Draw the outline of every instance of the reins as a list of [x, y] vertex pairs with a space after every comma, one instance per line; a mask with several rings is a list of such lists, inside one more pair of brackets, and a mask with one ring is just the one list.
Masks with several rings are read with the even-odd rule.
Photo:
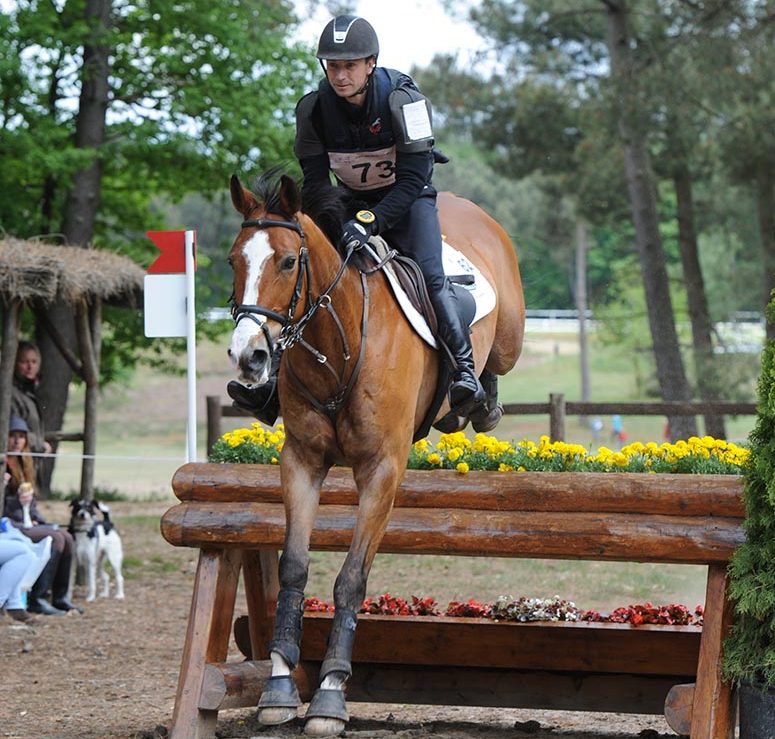
[[[304, 231], [297, 220], [261, 219], [243, 220], [242, 228], [252, 227], [262, 229], [279, 227], [291, 229], [299, 235], [300, 241], [298, 273], [293, 293], [285, 315], [259, 305], [237, 304], [232, 294], [232, 316], [237, 324], [246, 317], [252, 320], [260, 327], [265, 336], [271, 357], [271, 372], [277, 372], [283, 352], [298, 344], [312, 354], [318, 362], [332, 374], [340, 387], [325, 403], [317, 400], [298, 377], [287, 359], [286, 370], [302, 395], [320, 412], [332, 417], [343, 407], [357, 379], [365, 352], [368, 318], [369, 295], [365, 275], [361, 271], [361, 282], [363, 297], [360, 350], [357, 361], [348, 381], [344, 384], [344, 376], [347, 362], [351, 359], [351, 352], [343, 324], [332, 303], [331, 293], [342, 279], [354, 250], [348, 247], [335, 276], [326, 289], [313, 302], [312, 297], [312, 273]], [[303, 338], [303, 331], [320, 308], [324, 308], [331, 317], [340, 337], [344, 365], [340, 374], [331, 366], [327, 356], [316, 349]], [[259, 320], [258, 315], [281, 323], [282, 327], [277, 341], [273, 343], [266, 321]], [[293, 320], [306, 282], [306, 302], [305, 311], [299, 319]]]

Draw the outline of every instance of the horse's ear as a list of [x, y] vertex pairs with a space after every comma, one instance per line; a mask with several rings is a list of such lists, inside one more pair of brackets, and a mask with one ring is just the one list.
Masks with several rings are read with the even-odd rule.
[[292, 215], [298, 212], [301, 208], [301, 197], [297, 186], [294, 180], [290, 177], [286, 175], [282, 175], [280, 182], [279, 202], [283, 212]]
[[250, 213], [258, 207], [258, 203], [254, 195], [243, 187], [237, 175], [232, 175], [230, 182], [230, 190], [231, 198], [234, 208], [246, 218], [248, 217]]

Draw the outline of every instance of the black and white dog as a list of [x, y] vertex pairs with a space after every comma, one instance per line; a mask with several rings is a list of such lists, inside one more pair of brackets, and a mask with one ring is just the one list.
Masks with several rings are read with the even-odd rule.
[[[93, 601], [96, 597], [96, 582], [98, 572], [102, 585], [101, 597], [109, 597], [109, 576], [105, 568], [105, 558], [109, 561], [114, 573], [116, 587], [115, 598], [124, 599], [124, 583], [122, 571], [123, 553], [122, 542], [118, 532], [111, 520], [108, 506], [95, 500], [73, 499], [70, 504], [71, 510], [71, 518], [68, 530], [74, 537], [75, 561], [79, 571], [85, 572], [87, 588], [87, 601]], [[98, 519], [97, 510], [101, 515], [101, 520]]]

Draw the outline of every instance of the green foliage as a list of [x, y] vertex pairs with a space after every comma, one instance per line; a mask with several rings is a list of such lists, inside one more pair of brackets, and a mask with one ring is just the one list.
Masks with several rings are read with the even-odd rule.
[[[65, 207], [74, 175], [98, 156], [100, 163], [99, 210], [91, 242], [95, 247], [118, 251], [147, 267], [159, 252], [145, 236], [145, 230], [187, 227], [200, 228], [210, 244], [207, 223], [186, 223], [186, 217], [172, 220], [159, 203], [177, 203], [189, 192], [199, 192], [204, 200], [227, 192], [229, 175], [257, 170], [292, 157], [293, 109], [297, 98], [311, 87], [317, 67], [311, 51], [292, 40], [297, 21], [291, 0], [194, 0], [184, 4], [163, 0], [143, 0], [132, 4], [110, 3], [110, 27], [104, 37], [110, 51], [109, 102], [105, 134], [97, 149], [79, 148], [76, 134], [83, 69], [83, 47], [94, 31], [83, 19], [82, 3], [39, 3], [35, 0], [20, 0], [0, 17], [3, 46], [0, 55], [0, 146], [4, 161], [0, 173], [0, 230], [21, 238], [62, 233]], [[142, 320], [126, 311], [108, 316], [104, 346], [104, 381], [116, 380], [137, 362], [154, 355], [143, 336]], [[223, 305], [229, 293], [220, 268], [210, 280], [209, 270], [217, 260], [203, 249], [199, 265], [200, 305]]]
[[[554, 214], [583, 216], [589, 225], [588, 299], [596, 315], [627, 291], [645, 308], [638, 265], [626, 271], [619, 266], [633, 252], [634, 235], [615, 114], [620, 91], [610, 78], [605, 6], [598, 2], [575, 3], [564, 0], [484, 0], [472, 10], [461, 0], [447, 0], [447, 5], [466, 14], [498, 51], [489, 79], [482, 71], [486, 65], [459, 68], [449, 56], [414, 74], [434, 102], [442, 142], [445, 132], [477, 145], [481, 161], [501, 177], [518, 178], [525, 188], [519, 192], [532, 206], [541, 200], [534, 193], [547, 190], [546, 203], [563, 203], [562, 209], [525, 208], [547, 227], [534, 229], [521, 217], [517, 233], [528, 307], [543, 307], [564, 292], [566, 306], [571, 306], [573, 231], [549, 229]], [[645, 0], [628, 4], [637, 89], [632, 91], [637, 108], [636, 130], [645, 133], [655, 177], [660, 225], [671, 267], [671, 298], [683, 291], [676, 239], [675, 173], [688, 170], [693, 186], [695, 228], [698, 234], [701, 265], [712, 321], [725, 320], [735, 310], [762, 310], [761, 292], [750, 287], [763, 284], [760, 243], [767, 243], [756, 223], [771, 224], [775, 204], [751, 186], [773, 171], [771, 108], [775, 62], [774, 27], [766, 1], [701, 4]], [[679, 323], [688, 316], [676, 313]]]
[[775, 686], [775, 342], [769, 341], [763, 353], [758, 391], [758, 414], [756, 424], [750, 435], [750, 457], [745, 470], [744, 498], [746, 510], [746, 541], [736, 552], [730, 567], [730, 596], [735, 606], [735, 622], [725, 645], [724, 671], [727, 677], [763, 684], [769, 687]]

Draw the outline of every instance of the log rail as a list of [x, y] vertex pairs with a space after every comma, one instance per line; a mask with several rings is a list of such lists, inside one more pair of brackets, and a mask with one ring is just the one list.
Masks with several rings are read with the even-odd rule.
[[[732, 617], [726, 597], [726, 567], [735, 548], [743, 541], [741, 481], [730, 476], [593, 473], [469, 473], [409, 471], [400, 490], [380, 552], [673, 563], [708, 565], [705, 627], [658, 627], [600, 623], [500, 623], [485, 619], [360, 616], [347, 701], [526, 707], [664, 714], [672, 728], [695, 739], [731, 737], [734, 715], [731, 689], [720, 680], [721, 644]], [[284, 516], [278, 468], [269, 466], [194, 463], [181, 466], [172, 482], [179, 501], [162, 518], [162, 534], [173, 545], [199, 548], [200, 555], [172, 725], [172, 737], [212, 737], [219, 710], [255, 705], [270, 671], [267, 651], [277, 593], [277, 552], [283, 542]], [[346, 551], [356, 514], [357, 496], [349, 469], [333, 469], [325, 482], [312, 539], [313, 550]], [[295, 673], [303, 700], [311, 697], [331, 622], [331, 614], [311, 613], [304, 618], [301, 664]], [[233, 622], [236, 642], [250, 659], [237, 665], [225, 662], [241, 568], [244, 576], [248, 615]]]

